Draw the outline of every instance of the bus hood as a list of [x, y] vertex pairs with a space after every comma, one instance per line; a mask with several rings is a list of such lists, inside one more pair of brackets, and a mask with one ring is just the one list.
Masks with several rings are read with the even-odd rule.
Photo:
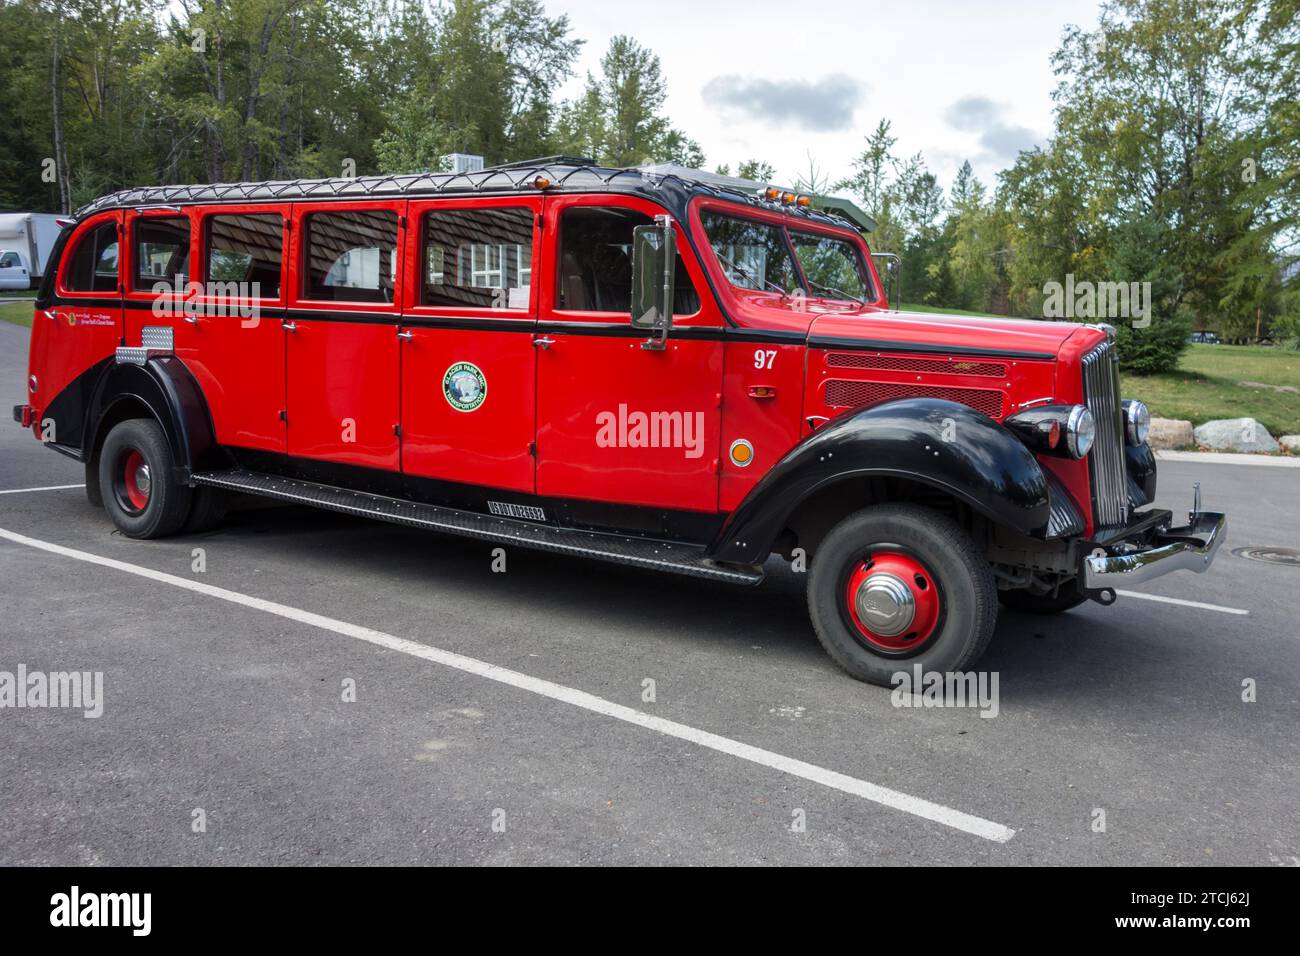
[[926, 313], [869, 312], [850, 315], [822, 315], [810, 325], [808, 344], [813, 347], [844, 347], [902, 351], [948, 352], [970, 354], [998, 354], [1027, 359], [1055, 359], [1067, 339], [1086, 326], [1074, 323]]

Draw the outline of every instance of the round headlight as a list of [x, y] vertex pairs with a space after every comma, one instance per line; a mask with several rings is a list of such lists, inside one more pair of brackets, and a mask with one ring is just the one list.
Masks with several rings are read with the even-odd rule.
[[1126, 438], [1129, 445], [1136, 446], [1144, 444], [1149, 434], [1151, 417], [1149, 409], [1143, 402], [1136, 400], [1125, 400], [1123, 404]]
[[1095, 436], [1095, 423], [1091, 412], [1086, 406], [1078, 405], [1071, 412], [1067, 420], [1066, 433], [1067, 448], [1071, 456], [1076, 459], [1084, 457], [1092, 447]]

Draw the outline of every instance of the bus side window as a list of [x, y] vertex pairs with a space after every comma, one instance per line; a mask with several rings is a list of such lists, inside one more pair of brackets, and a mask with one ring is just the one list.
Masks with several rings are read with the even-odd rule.
[[420, 303], [424, 305], [517, 309], [528, 309], [533, 257], [533, 214], [529, 208], [491, 207], [493, 208], [434, 210], [424, 216], [424, 264]]
[[394, 301], [398, 225], [396, 212], [390, 210], [333, 212], [306, 215], [306, 264], [303, 294], [306, 299], [367, 303], [390, 303]]
[[237, 294], [241, 298], [278, 299], [280, 295], [283, 236], [283, 220], [279, 214], [218, 214], [207, 218], [207, 283], [242, 283]]
[[116, 294], [118, 290], [118, 246], [117, 225], [116, 221], [107, 221], [95, 227], [80, 237], [69, 261], [64, 277], [64, 289], [75, 292], [106, 292]]
[[[562, 310], [606, 312], [628, 315], [631, 309], [631, 251], [634, 227], [654, 222], [645, 214], [621, 207], [577, 206], [565, 210], [560, 218], [559, 255], [556, 294], [557, 307]], [[678, 316], [690, 315], [699, 311], [702, 304], [679, 253], [677, 257], [673, 312]]]
[[179, 278], [182, 282], [189, 274], [190, 227], [188, 218], [141, 218], [136, 220], [133, 229], [134, 238], [135, 270], [132, 288], [138, 291], [151, 291], [156, 283], [165, 282], [174, 286]]

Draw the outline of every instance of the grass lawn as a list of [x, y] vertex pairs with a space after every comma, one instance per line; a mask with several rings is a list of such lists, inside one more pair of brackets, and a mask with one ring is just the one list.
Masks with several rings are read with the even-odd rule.
[[[1123, 395], [1146, 401], [1155, 417], [1190, 420], [1195, 426], [1214, 419], [1254, 417], [1274, 435], [1300, 434], [1300, 352], [1285, 349], [1221, 345], [1191, 345], [1183, 355], [1177, 372], [1151, 376], [1123, 375]], [[1243, 386], [1241, 381], [1289, 387], [1293, 392]]]
[[[31, 326], [35, 307], [29, 302], [19, 302], [0, 305], [0, 320], [27, 327]], [[0, 298], [5, 297], [0, 294]]]

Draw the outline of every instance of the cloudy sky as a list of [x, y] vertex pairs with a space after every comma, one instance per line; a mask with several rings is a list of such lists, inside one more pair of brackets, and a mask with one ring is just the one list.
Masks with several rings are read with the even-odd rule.
[[[1097, 0], [996, 0], [988, 5], [968, 0], [899, 0], [868, 3], [828, 0], [781, 3], [764, 0], [660, 0], [632, 3], [603, 0], [545, 0], [549, 14], [568, 13], [576, 35], [588, 40], [578, 66], [579, 78], [596, 69], [612, 35], [626, 32], [659, 54], [668, 86], [667, 111], [673, 123], [701, 143], [710, 167], [754, 157], [769, 160], [784, 183], [807, 169], [809, 153], [834, 179], [846, 175], [866, 136], [882, 116], [891, 119], [900, 157], [921, 151], [946, 188], [961, 162], [968, 158], [986, 184], [1013, 160], [1018, 150], [1043, 141], [1052, 128], [1051, 92], [1056, 83], [1048, 61], [1067, 22], [1090, 28], [1096, 24]], [[582, 83], [575, 77], [563, 94], [574, 96]]]

